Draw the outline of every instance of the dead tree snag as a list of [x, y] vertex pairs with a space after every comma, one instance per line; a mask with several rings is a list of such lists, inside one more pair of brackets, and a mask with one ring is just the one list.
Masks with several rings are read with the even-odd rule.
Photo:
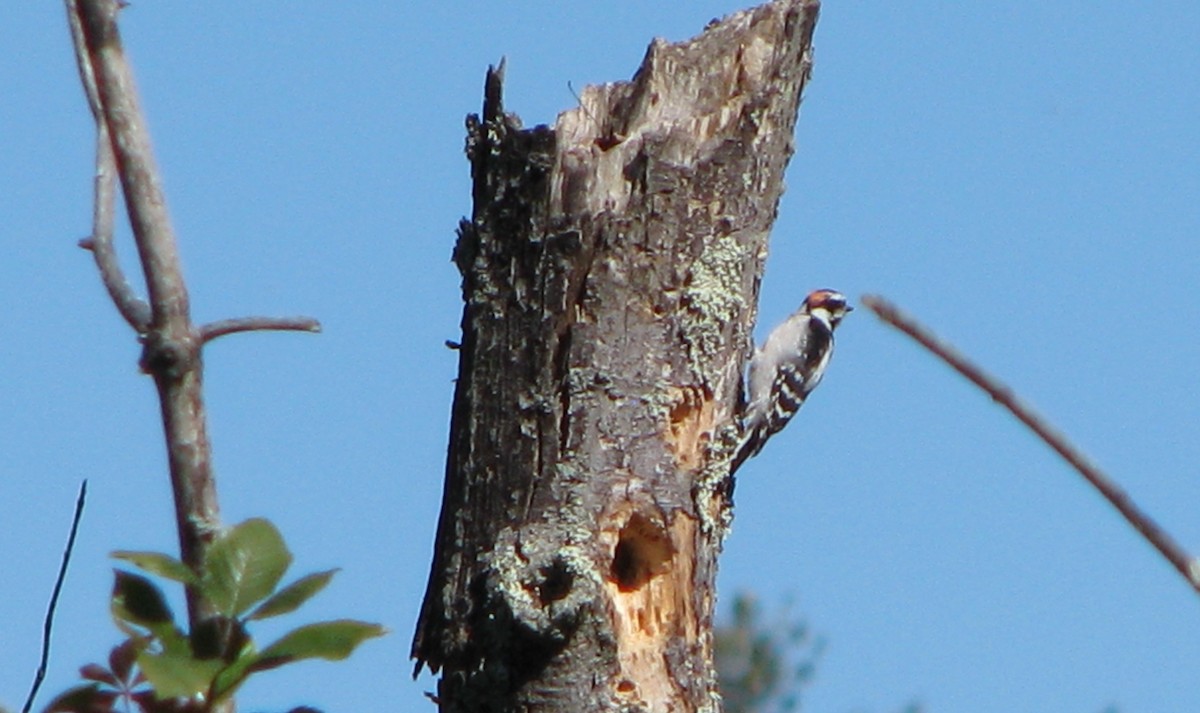
[[462, 336], [444, 492], [430, 579], [413, 646], [413, 658], [441, 674], [438, 696], [443, 711], [719, 710], [710, 641], [717, 557], [729, 519], [728, 470], [737, 429], [733, 422], [769, 233], [782, 190], [800, 97], [811, 67], [810, 43], [819, 5], [815, 0], [781, 0], [712, 23], [701, 36], [679, 44], [654, 41], [632, 81], [585, 88], [578, 108], [561, 114], [554, 127], [523, 128], [502, 106], [503, 69], [488, 71], [483, 114], [469, 118], [467, 148], [473, 175], [474, 214], [461, 223], [454, 258], [463, 276]]

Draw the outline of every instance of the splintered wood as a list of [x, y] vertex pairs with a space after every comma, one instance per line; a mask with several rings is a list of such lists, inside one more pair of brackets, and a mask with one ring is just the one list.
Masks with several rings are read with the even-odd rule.
[[677, 467], [683, 471], [696, 471], [702, 466], [705, 449], [712, 436], [716, 423], [716, 403], [712, 395], [705, 389], [692, 387], [681, 389], [674, 389], [675, 394], [674, 405], [670, 411], [670, 421], [667, 433], [668, 444], [675, 456]]
[[[616, 691], [630, 703], [637, 703], [652, 711], [669, 710], [671, 701], [686, 699], [682, 694], [687, 685], [667, 664], [688, 647], [701, 646], [699, 613], [694, 606], [692, 596], [695, 556], [696, 520], [679, 512], [668, 527], [639, 513], [633, 513], [622, 529], [614, 551], [613, 572], [607, 581], [606, 592], [612, 601], [613, 624], [620, 674]], [[708, 656], [710, 651], [692, 653]]]

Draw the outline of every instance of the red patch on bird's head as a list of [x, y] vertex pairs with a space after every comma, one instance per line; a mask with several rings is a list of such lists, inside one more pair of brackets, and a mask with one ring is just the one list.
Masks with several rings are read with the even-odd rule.
[[850, 311], [852, 308], [847, 305], [847, 301], [844, 295], [834, 290], [828, 289], [821, 289], [811, 292], [806, 298], [805, 303], [810, 310], [822, 307], [832, 312], [845, 311]]

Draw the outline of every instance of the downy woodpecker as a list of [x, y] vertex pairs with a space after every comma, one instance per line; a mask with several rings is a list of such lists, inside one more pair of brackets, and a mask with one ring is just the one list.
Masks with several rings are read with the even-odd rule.
[[745, 460], [758, 454], [771, 436], [783, 429], [822, 379], [832, 354], [834, 345], [833, 333], [843, 317], [852, 310], [843, 294], [833, 290], [821, 289], [809, 294], [800, 308], [771, 332], [763, 346], [757, 350], [750, 363], [746, 391], [746, 402], [742, 418], [742, 437], [732, 462], [731, 474], [737, 470]]

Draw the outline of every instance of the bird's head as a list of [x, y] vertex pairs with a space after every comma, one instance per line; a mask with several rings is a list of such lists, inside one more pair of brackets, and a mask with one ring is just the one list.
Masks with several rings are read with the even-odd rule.
[[807, 296], [804, 303], [805, 310], [811, 315], [827, 322], [831, 328], [837, 327], [843, 317], [853, 310], [842, 293], [828, 289], [820, 289], [814, 291]]

